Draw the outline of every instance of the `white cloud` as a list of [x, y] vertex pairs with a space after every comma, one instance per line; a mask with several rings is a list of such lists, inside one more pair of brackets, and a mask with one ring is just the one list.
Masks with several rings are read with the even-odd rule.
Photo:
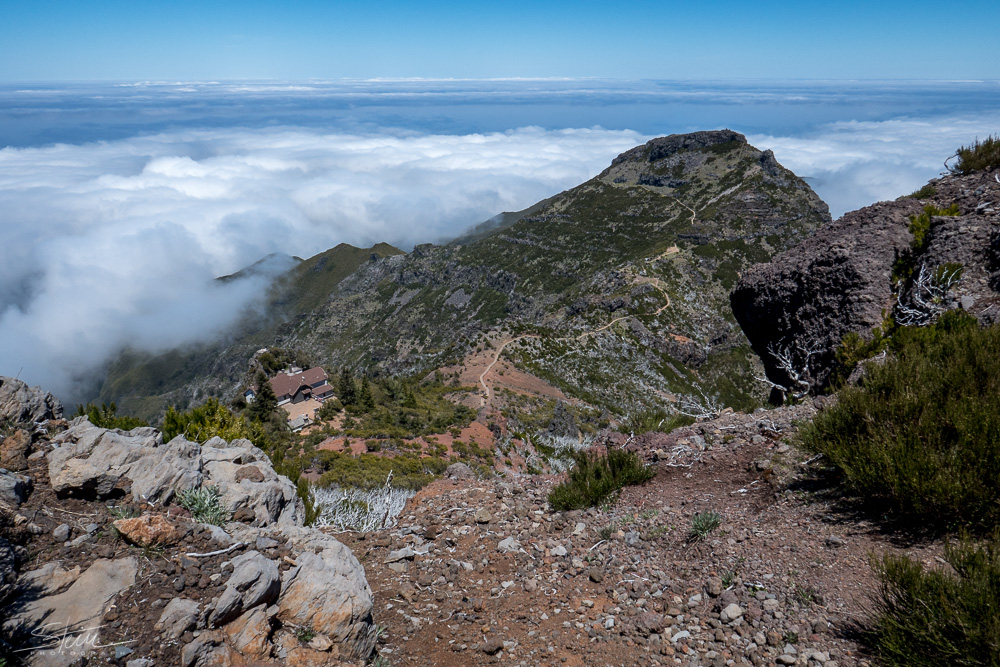
[[501, 133], [463, 135], [350, 135], [287, 128], [268, 130], [188, 130], [93, 144], [0, 150], [0, 239], [6, 258], [0, 265], [0, 374], [17, 375], [75, 401], [73, 379], [91, 372], [126, 344], [153, 351], [207, 338], [227, 326], [264, 286], [264, 279], [217, 286], [211, 279], [237, 270], [274, 251], [306, 257], [343, 242], [364, 246], [383, 240], [407, 248], [415, 243], [449, 238], [503, 210], [517, 210], [583, 181], [604, 168], [614, 156], [644, 140], [636, 132], [593, 129], [550, 131], [530, 127]]
[[849, 121], [827, 124], [801, 137], [785, 137], [769, 135], [749, 135], [748, 140], [757, 147], [772, 149], [780, 163], [806, 179], [830, 207], [834, 217], [878, 201], [889, 200], [911, 193], [945, 170], [943, 161], [960, 146], [1000, 131], [1000, 109], [994, 111], [966, 116], [941, 117], [932, 119], [900, 118], [883, 121]]
[[[648, 139], [636, 132], [595, 129], [546, 130], [531, 127], [503, 132], [461, 135], [325, 133], [319, 130], [287, 127], [268, 129], [187, 129], [94, 144], [0, 149], [0, 238], [5, 258], [0, 264], [0, 374], [15, 375], [76, 401], [73, 379], [91, 373], [126, 344], [153, 351], [208, 338], [228, 325], [264, 286], [265, 278], [219, 286], [211, 279], [237, 270], [274, 251], [306, 257], [345, 241], [363, 247], [383, 240], [407, 249], [415, 243], [447, 239], [503, 210], [517, 210], [581, 182], [606, 167], [615, 155]], [[749, 141], [760, 148], [773, 148], [780, 163], [807, 178], [837, 216], [847, 210], [910, 192], [941, 171], [941, 161], [959, 145], [1000, 129], [999, 111], [947, 118], [831, 123], [798, 137], [750, 134]]]

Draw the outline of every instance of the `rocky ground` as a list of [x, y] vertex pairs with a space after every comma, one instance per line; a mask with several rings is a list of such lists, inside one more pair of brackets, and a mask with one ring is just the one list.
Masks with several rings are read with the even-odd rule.
[[[649, 484], [627, 489], [614, 503], [584, 511], [552, 513], [545, 499], [557, 477], [524, 475], [503, 480], [451, 479], [433, 483], [412, 499], [396, 528], [374, 533], [336, 535], [360, 558], [374, 592], [380, 656], [393, 665], [755, 665], [861, 666], [870, 664], [857, 638], [873, 582], [868, 565], [868, 553], [903, 549], [872, 524], [859, 519], [816, 479], [820, 464], [788, 444], [796, 423], [814, 413], [809, 405], [749, 415], [732, 414], [667, 435], [653, 434], [629, 441], [625, 435], [613, 438], [643, 452], [659, 473]], [[718, 512], [721, 524], [698, 540], [691, 532], [695, 514]], [[933, 561], [935, 547], [908, 545], [906, 552]]]
[[[816, 410], [813, 403], [751, 414], [731, 413], [665, 434], [630, 435], [604, 431], [597, 445], [635, 450], [658, 471], [654, 479], [595, 509], [553, 513], [545, 498], [559, 476], [516, 474], [481, 480], [462, 463], [414, 497], [392, 529], [363, 534], [304, 529], [292, 487], [248, 442], [162, 443], [151, 428], [124, 433], [51, 418], [14, 432], [0, 443], [2, 510], [0, 514], [0, 592], [7, 604], [2, 617], [8, 665], [185, 665], [423, 665], [790, 665], [840, 667], [869, 665], [858, 638], [873, 583], [868, 554], [901, 550], [929, 564], [939, 555], [939, 544], [904, 544], [855, 512], [824, 479], [822, 462], [795, 449], [794, 434]], [[217, 486], [231, 519], [222, 528], [197, 522], [171, 498], [171, 489], [192, 474], [197, 484]]]
[[[200, 445], [179, 437], [164, 444], [158, 431], [144, 427], [127, 432], [97, 428], [81, 417], [68, 423], [44, 408], [0, 441], [0, 600], [0, 664], [63, 667], [90, 665], [163, 666], [323, 665], [364, 664], [375, 646], [372, 595], [361, 566], [343, 544], [319, 531], [302, 526], [304, 510], [289, 479], [277, 475], [263, 452], [245, 440], [224, 441], [216, 437]], [[195, 506], [185, 509], [178, 492], [193, 488], [218, 490], [219, 526], [202, 522]], [[2, 390], [15, 382], [3, 377], [0, 381], [0, 420], [9, 415]]]

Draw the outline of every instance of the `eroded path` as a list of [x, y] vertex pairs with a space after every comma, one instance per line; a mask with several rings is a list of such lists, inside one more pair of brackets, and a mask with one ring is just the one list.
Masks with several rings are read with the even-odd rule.
[[[494, 366], [498, 363], [503, 353], [508, 346], [526, 339], [543, 338], [538, 334], [525, 334], [515, 337], [501, 340], [491, 361], [479, 377], [479, 383], [483, 391], [480, 403], [481, 407], [485, 407], [491, 395], [491, 390], [486, 380]], [[586, 338], [600, 333], [620, 322], [636, 315], [627, 314], [613, 319], [607, 323], [597, 328], [574, 336], [559, 337], [552, 340], [559, 341], [569, 340], [578, 342]], [[652, 285], [661, 292], [666, 302], [653, 313], [653, 317], [657, 316], [670, 306], [671, 302], [668, 294], [658, 277], [637, 276], [634, 281]]]

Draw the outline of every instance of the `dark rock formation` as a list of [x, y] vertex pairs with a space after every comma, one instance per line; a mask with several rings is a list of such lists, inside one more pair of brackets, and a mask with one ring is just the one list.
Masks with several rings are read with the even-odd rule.
[[[941, 302], [941, 309], [963, 307], [987, 322], [996, 319], [997, 292], [992, 286], [1000, 268], [996, 230], [1000, 222], [1000, 186], [990, 174], [978, 173], [965, 176], [949, 176], [932, 182], [936, 194], [924, 200], [908, 197], [880, 203], [849, 213], [782, 254], [745, 272], [729, 297], [734, 314], [764, 364], [770, 379], [788, 387], [790, 379], [775, 357], [784, 350], [814, 388], [826, 387], [835, 364], [835, 351], [849, 331], [868, 336], [873, 328], [881, 325], [892, 312], [897, 300], [893, 280], [893, 266], [902, 258], [917, 268], [924, 265], [929, 271], [949, 263], [962, 265], [962, 278]], [[943, 209], [956, 203], [959, 216], [932, 216], [926, 248], [917, 253], [912, 250], [911, 217], [921, 214], [925, 205]], [[912, 298], [913, 280], [902, 283], [902, 301]]]

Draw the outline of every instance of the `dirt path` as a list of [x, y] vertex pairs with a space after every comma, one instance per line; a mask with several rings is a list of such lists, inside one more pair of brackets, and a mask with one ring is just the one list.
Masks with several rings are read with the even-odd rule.
[[[479, 376], [479, 383], [483, 390], [483, 395], [480, 402], [481, 407], [485, 407], [490, 397], [491, 392], [486, 380], [489, 373], [498, 362], [506, 347], [522, 340], [542, 337], [537, 334], [526, 334], [501, 341], [491, 362]], [[554, 338], [555, 341], [567, 340], [580, 341], [587, 337], [603, 332], [619, 322], [634, 316], [630, 313], [616, 318], [598, 328], [574, 336]], [[655, 311], [652, 315], [656, 316], [671, 305], [668, 293], [658, 278], [642, 276], [636, 278], [636, 282], [650, 284], [660, 291], [667, 302]]]

